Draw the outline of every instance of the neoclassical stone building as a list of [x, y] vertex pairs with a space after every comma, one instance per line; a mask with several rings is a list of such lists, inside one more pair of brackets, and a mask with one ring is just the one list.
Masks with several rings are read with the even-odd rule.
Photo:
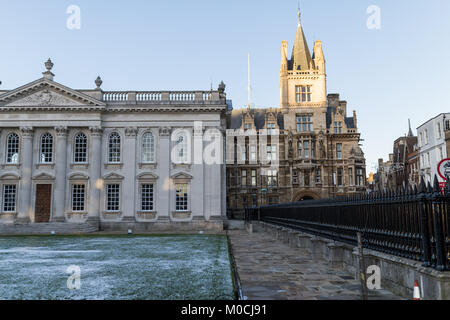
[[54, 81], [54, 75], [51, 71], [53, 65], [49, 58], [45, 65], [47, 69], [42, 78], [13, 90], [0, 91], [0, 223], [27, 223], [56, 222], [89, 223], [103, 230], [121, 229], [133, 227], [144, 229], [168, 229], [177, 228], [196, 229], [222, 229], [222, 215], [225, 211], [225, 168], [222, 162], [205, 164], [201, 156], [211, 143], [222, 138], [228, 109], [224, 83], [215, 91], [169, 92], [106, 92], [101, 89], [102, 81], [99, 77], [95, 82], [96, 88], [92, 90], [74, 90]]
[[366, 192], [365, 158], [360, 146], [360, 135], [358, 131], [356, 112], [347, 115], [347, 102], [340, 100], [339, 94], [327, 94], [325, 60], [321, 40], [316, 41], [311, 56], [298, 13], [299, 20], [291, 58], [287, 55], [288, 41], [283, 41], [281, 47], [280, 91], [280, 108], [259, 109], [251, 108], [234, 110], [228, 120], [231, 135], [234, 130], [241, 130], [234, 139], [228, 139], [227, 155], [227, 201], [230, 214], [242, 212], [242, 208], [277, 203], [350, 195]]

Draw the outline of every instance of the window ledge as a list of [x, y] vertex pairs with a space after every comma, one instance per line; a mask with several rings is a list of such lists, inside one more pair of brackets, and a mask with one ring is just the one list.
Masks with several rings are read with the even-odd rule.
[[71, 169], [76, 168], [83, 168], [87, 169], [89, 167], [89, 163], [70, 163], [70, 167]]
[[139, 168], [140, 169], [144, 169], [142, 168], [149, 169], [155, 169], [157, 168], [157, 164], [156, 162], [152, 163], [142, 163], [142, 162], [138, 164]]
[[1, 168], [9, 167], [13, 167], [20, 168], [22, 164], [20, 163], [5, 163], [1, 165]]
[[181, 168], [186, 170], [190, 170], [192, 165], [193, 164], [187, 163], [172, 163], [173, 168]]
[[192, 211], [173, 211], [172, 213], [172, 217], [175, 219], [187, 219], [191, 218]]
[[122, 161], [121, 163], [105, 163], [104, 166], [106, 169], [122, 169], [123, 165]]
[[35, 165], [36, 169], [45, 168], [49, 168], [54, 169], [55, 165], [55, 163], [53, 162], [51, 163], [38, 163]]

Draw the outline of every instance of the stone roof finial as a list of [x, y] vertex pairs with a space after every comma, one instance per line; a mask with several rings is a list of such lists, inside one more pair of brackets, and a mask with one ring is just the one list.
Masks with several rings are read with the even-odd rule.
[[48, 70], [45, 72], [43, 72], [44, 78], [51, 80], [53, 80], [54, 75], [55, 76], [51, 71], [54, 65], [51, 60], [50, 57], [45, 63], [45, 68]]
[[100, 76], [99, 75], [95, 81], [95, 83], [97, 87], [97, 88], [95, 89], [100, 90], [100, 88], [103, 82]]
[[300, 5], [300, 1], [298, 1], [298, 24], [300, 27], [301, 23], [301, 14]]
[[218, 87], [218, 91], [221, 93], [224, 93], [226, 85], [225, 85], [223, 81], [222, 80]]

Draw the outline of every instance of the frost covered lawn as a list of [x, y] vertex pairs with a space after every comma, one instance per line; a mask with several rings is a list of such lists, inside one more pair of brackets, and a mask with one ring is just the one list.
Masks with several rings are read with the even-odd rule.
[[[0, 299], [150, 299], [233, 299], [233, 290], [226, 236], [194, 235], [180, 236], [96, 236], [66, 237], [62, 236], [44, 237], [0, 237]], [[66, 273], [68, 267], [73, 265], [79, 266], [81, 270], [81, 286], [79, 290], [68, 290], [67, 283], [70, 274]]]

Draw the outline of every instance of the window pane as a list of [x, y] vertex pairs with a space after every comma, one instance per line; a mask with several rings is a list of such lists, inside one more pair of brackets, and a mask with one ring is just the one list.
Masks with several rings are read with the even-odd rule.
[[74, 162], [77, 163], [86, 163], [87, 161], [87, 138], [85, 134], [84, 133], [80, 133], [75, 136], [74, 147]]
[[41, 137], [41, 141], [40, 150], [41, 148], [40, 157], [40, 162], [43, 163], [51, 163], [53, 160], [53, 137], [51, 134], [47, 133]]
[[107, 187], [107, 211], [119, 211], [120, 209], [120, 185], [118, 184], [108, 184]]
[[120, 154], [121, 144], [120, 137], [118, 133], [112, 133], [109, 138], [109, 162], [114, 163], [119, 163], [120, 161]]
[[13, 133], [7, 136], [7, 145], [6, 156], [7, 154], [6, 161], [8, 163], [18, 163], [19, 161], [19, 137], [17, 134]]
[[144, 211], [153, 211], [154, 209], [154, 185], [152, 184], [143, 184], [141, 187], [141, 210]]
[[85, 211], [85, 186], [84, 184], [80, 184], [78, 185], [73, 185], [72, 190], [72, 210], [76, 212], [77, 211]]
[[6, 212], [15, 212], [16, 210], [16, 185], [4, 185], [3, 190], [3, 211]]
[[154, 152], [155, 148], [154, 137], [152, 133], [147, 133], [143, 135], [142, 140], [142, 162], [145, 163], [150, 163], [155, 161]]
[[188, 209], [188, 185], [186, 184], [176, 184], [176, 211], [187, 211]]

